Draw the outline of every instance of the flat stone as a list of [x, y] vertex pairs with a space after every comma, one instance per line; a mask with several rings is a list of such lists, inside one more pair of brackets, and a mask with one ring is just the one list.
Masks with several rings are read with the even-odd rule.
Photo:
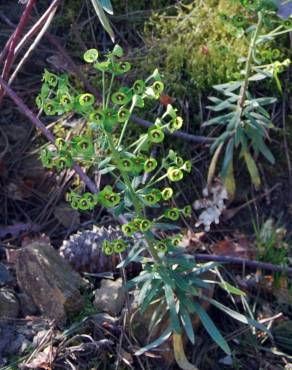
[[2, 320], [6, 319], [17, 318], [19, 314], [19, 302], [14, 293], [11, 291], [7, 289], [3, 288], [0, 292], [0, 319]]
[[17, 281], [21, 291], [29, 297], [44, 317], [51, 319], [57, 324], [63, 325], [69, 316], [78, 312], [83, 308], [84, 302], [79, 290], [84, 284], [84, 282], [78, 273], [74, 272], [65, 260], [61, 258], [55, 249], [50, 245], [45, 243], [35, 242], [21, 249], [18, 255], [16, 266]]
[[115, 280], [103, 279], [101, 282], [101, 287], [95, 291], [95, 298], [93, 303], [96, 309], [100, 311], [109, 313], [110, 315], [117, 316], [121, 311], [123, 307], [126, 297], [125, 292], [125, 288], [123, 287], [123, 283], [121, 278]]
[[3, 286], [9, 284], [14, 281], [13, 277], [6, 266], [2, 263], [0, 261], [0, 286]]

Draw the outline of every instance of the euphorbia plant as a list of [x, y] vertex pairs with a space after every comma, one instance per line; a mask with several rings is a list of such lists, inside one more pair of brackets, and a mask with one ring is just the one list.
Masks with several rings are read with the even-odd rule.
[[[112, 89], [131, 68], [131, 64], [123, 60], [123, 49], [117, 45], [101, 59], [96, 49], [88, 50], [84, 55], [84, 59], [96, 72], [101, 74], [102, 88], [102, 97], [100, 101], [92, 94], [77, 90], [65, 75], [57, 76], [47, 71], [45, 72], [41, 92], [37, 99], [38, 107], [43, 109], [47, 115], [60, 115], [68, 112], [72, 112], [84, 118], [85, 123], [80, 134], [73, 136], [66, 140], [60, 136], [56, 141], [56, 146], [52, 151], [49, 147], [44, 149], [41, 156], [44, 166], [62, 171], [77, 162], [85, 168], [89, 175], [94, 170], [101, 174], [112, 174], [113, 183], [103, 187], [98, 194], [73, 190], [68, 193], [68, 200], [74, 209], [89, 210], [97, 206], [104, 206], [117, 218], [122, 215], [126, 222], [121, 226], [126, 240], [132, 238], [131, 246], [125, 259], [120, 263], [120, 267], [125, 267], [133, 261], [140, 261], [143, 267], [142, 272], [128, 284], [139, 289], [138, 301], [142, 311], [146, 310], [152, 302], [159, 301], [156, 311], [164, 307], [160, 316], [164, 316], [168, 326], [158, 339], [136, 353], [140, 354], [148, 349], [159, 345], [173, 334], [176, 358], [181, 368], [193, 368], [179, 352], [183, 354], [182, 343], [183, 330], [191, 342], [196, 342], [192, 323], [192, 315], [197, 314], [210, 335], [225, 352], [230, 354], [230, 348], [208, 315], [200, 305], [203, 299], [240, 321], [266, 329], [254, 320], [244, 316], [209, 297], [202, 296], [202, 288], [207, 289], [212, 284], [217, 284], [230, 293], [245, 296], [242, 292], [223, 281], [215, 263], [199, 265], [192, 256], [187, 254], [181, 244], [181, 235], [173, 233], [180, 228], [175, 224], [181, 216], [191, 217], [191, 206], [187, 205], [180, 209], [173, 204], [174, 193], [173, 184], [183, 180], [191, 171], [191, 162], [185, 160], [172, 150], [160, 160], [151, 156], [153, 146], [160, 146], [165, 138], [165, 131], [174, 132], [182, 127], [183, 121], [173, 106], [169, 104], [165, 111], [145, 133], [131, 140], [126, 140], [127, 131], [133, 112], [143, 109], [146, 102], [158, 100], [164, 89], [164, 85], [157, 70], [146, 80], [137, 80], [130, 86], [121, 86], [117, 91]], [[107, 240], [103, 245], [103, 252], [107, 255], [124, 252], [129, 244], [122, 240], [117, 240], [111, 243]], [[220, 279], [204, 281], [201, 275], [207, 271], [213, 271]], [[159, 230], [167, 231], [168, 237], [161, 236]]]

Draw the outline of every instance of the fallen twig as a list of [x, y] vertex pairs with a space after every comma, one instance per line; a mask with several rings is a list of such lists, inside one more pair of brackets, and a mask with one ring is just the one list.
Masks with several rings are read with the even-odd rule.
[[[11, 37], [8, 41], [8, 44], [7, 57], [3, 67], [2, 76], [1, 76], [3, 80], [7, 80], [8, 76], [10, 70], [15, 57], [15, 49], [17, 45], [17, 43], [30, 17], [33, 7], [36, 2], [36, 0], [28, 0], [27, 4], [16, 29]], [[0, 89], [0, 104], [1, 104], [4, 94], [4, 88]]]
[[281, 272], [289, 274], [292, 274], [292, 268], [279, 265], [275, 265], [270, 263], [262, 262], [254, 260], [249, 260], [241, 258], [228, 256], [213, 255], [203, 254], [194, 254], [194, 257], [199, 261], [211, 261], [218, 262], [224, 264], [240, 265], [256, 269], [261, 269], [270, 271], [275, 272]]
[[[182, 131], [176, 131], [173, 133], [171, 133], [167, 130], [165, 130], [165, 133], [170, 135], [176, 137], [183, 139], [187, 141], [199, 143], [211, 143], [216, 139], [214, 138], [208, 137], [195, 135], [189, 134]], [[132, 121], [139, 125], [147, 128], [153, 126], [153, 123], [150, 122], [140, 118], [135, 115], [133, 115], [131, 119], [132, 119]]]

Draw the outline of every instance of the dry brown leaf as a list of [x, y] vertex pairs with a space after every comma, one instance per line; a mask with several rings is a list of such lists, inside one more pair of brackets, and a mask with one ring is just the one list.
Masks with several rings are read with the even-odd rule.
[[56, 347], [48, 346], [42, 352], [38, 352], [35, 358], [30, 362], [23, 364], [23, 368], [30, 369], [37, 369], [52, 370], [52, 362], [53, 362], [55, 358], [57, 353], [57, 349]]
[[218, 242], [214, 245], [213, 250], [214, 254], [219, 255], [247, 259], [251, 260], [256, 258], [256, 250], [252, 246], [249, 240], [245, 236], [240, 234], [236, 236], [232, 239], [226, 236], [225, 239]]
[[199, 250], [205, 250], [206, 248], [206, 233], [204, 232], [195, 232], [189, 229], [188, 229], [186, 233], [184, 235], [182, 241], [182, 245], [186, 248], [188, 252], [196, 252]]

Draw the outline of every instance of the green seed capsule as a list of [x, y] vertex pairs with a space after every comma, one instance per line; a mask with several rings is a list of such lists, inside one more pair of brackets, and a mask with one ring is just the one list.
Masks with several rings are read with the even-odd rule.
[[126, 158], [119, 160], [118, 164], [118, 168], [122, 171], [131, 172], [133, 170], [134, 166], [132, 160], [129, 158]]
[[190, 173], [192, 169], [192, 165], [190, 161], [185, 161], [185, 162], [182, 167], [182, 168], [185, 172]]
[[171, 199], [172, 195], [173, 197], [173, 192], [172, 188], [166, 188], [164, 189], [163, 189], [161, 193], [162, 197], [163, 200], [167, 200]]
[[178, 156], [176, 157], [176, 161], [175, 161], [177, 166], [179, 167], [183, 166], [184, 162], [183, 158]]
[[95, 99], [93, 95], [88, 93], [84, 93], [86, 94], [82, 94], [79, 98], [79, 102], [81, 106], [86, 107], [90, 106], [94, 104]]
[[122, 47], [119, 45], [115, 45], [112, 51], [112, 55], [117, 57], [120, 58], [122, 57], [124, 53]]
[[156, 168], [158, 164], [155, 158], [150, 158], [146, 160], [144, 164], [144, 170], [147, 174], [148, 173], [152, 172]]
[[183, 215], [186, 217], [191, 217], [192, 211], [192, 209], [190, 205], [188, 205], [184, 207], [182, 211]]
[[133, 90], [135, 94], [140, 95], [144, 93], [146, 86], [145, 82], [142, 80], [139, 80], [135, 81], [135, 82], [133, 86]]
[[144, 162], [145, 162], [143, 157], [134, 157], [136, 158], [132, 158], [133, 167], [133, 171], [132, 171], [134, 175], [138, 175], [143, 171], [144, 167]]
[[88, 200], [89, 199], [87, 199], [83, 197], [82, 196], [79, 200], [78, 205], [79, 209], [82, 210], [88, 210], [92, 208], [92, 206]]
[[43, 80], [51, 87], [56, 87], [58, 83], [58, 77], [54, 74], [46, 70], [45, 71], [45, 72], [43, 76]]
[[238, 14], [238, 15], [233, 16], [232, 18], [232, 22], [234, 26], [238, 27], [242, 27], [244, 26], [246, 22], [245, 18], [241, 15]]
[[168, 129], [170, 132], [174, 132], [178, 130], [182, 127], [183, 123], [183, 121], [181, 117], [177, 117], [173, 119], [172, 119], [170, 123], [168, 125]]
[[75, 137], [75, 143], [72, 139], [73, 152], [78, 155], [87, 156], [85, 157], [92, 156], [94, 153], [94, 145], [92, 140], [91, 137], [87, 136], [77, 136], [79, 137]]
[[44, 103], [42, 98], [41, 95], [39, 95], [37, 96], [35, 101], [38, 108], [40, 109], [42, 108]]
[[46, 149], [43, 149], [41, 153], [41, 161], [44, 167], [47, 168], [53, 168], [53, 157], [51, 152]]
[[162, 253], [166, 253], [167, 251], [167, 244], [165, 242], [161, 241], [159, 241], [159, 242], [155, 244], [155, 248], [158, 252]]
[[55, 102], [51, 101], [47, 101], [44, 105], [44, 112], [48, 115], [56, 115], [57, 113], [57, 104]]
[[62, 138], [57, 138], [55, 142], [55, 144], [58, 150], [60, 151], [64, 151], [68, 149], [68, 143]]
[[90, 63], [94, 63], [98, 58], [98, 50], [96, 49], [91, 49], [87, 50], [84, 54], [83, 59], [84, 57], [85, 62]]
[[108, 207], [113, 207], [117, 206], [120, 202], [121, 199], [119, 194], [115, 193], [112, 192], [112, 193], [105, 195], [106, 203]]
[[139, 228], [141, 232], [146, 232], [150, 230], [152, 226], [152, 225], [151, 221], [150, 221], [146, 219], [143, 220], [142, 219], [139, 225]]
[[60, 99], [60, 103], [63, 107], [68, 108], [73, 106], [73, 101], [70, 95], [66, 94], [62, 95]]
[[164, 84], [160, 81], [155, 81], [152, 86], [152, 88], [155, 93], [155, 94], [159, 95], [163, 92], [164, 88]]
[[104, 122], [105, 118], [105, 114], [100, 110], [96, 111], [95, 111], [91, 113], [89, 117], [90, 121], [98, 125], [100, 125]]
[[290, 18], [288, 19], [283, 22], [283, 26], [288, 30], [292, 30], [292, 18]]
[[121, 74], [126, 73], [131, 70], [131, 64], [128, 62], [121, 62], [117, 65], [116, 72], [117, 74]]
[[97, 202], [97, 198], [96, 198], [95, 194], [89, 193], [91, 192], [87, 192], [85, 193], [84, 193], [82, 197], [87, 200], [91, 207], [94, 207], [95, 206]]
[[71, 207], [76, 210], [80, 209], [79, 208], [79, 197], [74, 197], [70, 202]]
[[167, 210], [164, 212], [165, 217], [173, 221], [177, 221], [179, 219], [180, 213], [178, 209], [176, 208], [172, 208]]
[[174, 247], [179, 247], [177, 246], [181, 245], [182, 241], [182, 236], [180, 235], [178, 235], [174, 237], [171, 239], [171, 242]]
[[127, 121], [130, 117], [131, 113], [130, 112], [127, 108], [123, 107], [119, 109], [118, 114], [118, 122], [122, 123]]
[[222, 22], [226, 22], [230, 19], [229, 18], [226, 14], [222, 13], [220, 13], [219, 16]]
[[104, 240], [102, 244], [102, 250], [105, 255], [109, 256], [113, 254], [114, 252], [114, 248], [112, 244], [107, 240]]
[[108, 108], [104, 110], [105, 119], [105, 123], [110, 125], [114, 125], [117, 121], [117, 114], [116, 110], [111, 108]]
[[130, 223], [122, 225], [122, 229], [123, 233], [127, 236], [132, 236], [133, 232], [134, 234], [134, 229], [132, 225], [130, 224], [132, 223]]
[[154, 205], [158, 202], [157, 201], [156, 197], [152, 194], [147, 194], [146, 196], [145, 194], [145, 199], [148, 204], [150, 205]]
[[126, 249], [127, 246], [124, 240], [115, 240], [113, 243], [113, 248], [115, 253], [123, 253]]
[[174, 167], [170, 167], [167, 172], [167, 175], [170, 181], [175, 182], [182, 180], [183, 176], [183, 172], [179, 169]]
[[162, 130], [158, 128], [151, 128], [148, 132], [148, 138], [150, 142], [155, 143], [161, 143], [164, 139], [164, 134]]
[[72, 159], [67, 157], [61, 156], [55, 160], [55, 165], [58, 170], [64, 170], [66, 168], [70, 168], [72, 165]]
[[118, 105], [122, 105], [126, 104], [129, 100], [127, 96], [127, 95], [122, 92], [117, 92], [113, 94], [111, 98], [113, 103]]

